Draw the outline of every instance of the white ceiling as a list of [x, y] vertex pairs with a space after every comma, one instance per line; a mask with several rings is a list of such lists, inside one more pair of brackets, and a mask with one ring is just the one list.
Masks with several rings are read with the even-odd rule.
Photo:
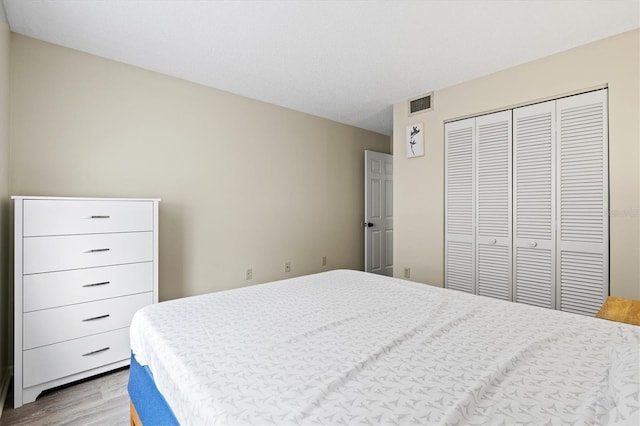
[[368, 1], [324, 0], [292, 1], [88, 0], [3, 0], [11, 31], [38, 39], [271, 103], [389, 135], [392, 131], [392, 104], [402, 100], [639, 27], [640, 0], [372, 0]]

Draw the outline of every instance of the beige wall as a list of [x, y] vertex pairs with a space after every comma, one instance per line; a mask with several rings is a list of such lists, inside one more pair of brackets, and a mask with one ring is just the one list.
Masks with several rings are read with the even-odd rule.
[[[335, 268], [363, 268], [362, 218], [364, 149], [389, 152], [389, 137], [209, 88], [14, 34], [11, 43], [11, 156], [10, 187], [12, 194], [37, 195], [128, 197], [160, 197], [160, 296], [161, 300], [231, 288]], [[284, 261], [292, 261], [292, 273], [283, 273]], [[245, 281], [245, 269], [253, 268], [253, 280]], [[322, 256], [327, 256], [327, 267], [321, 267]]]
[[[400, 277], [403, 267], [411, 267], [412, 279], [438, 286], [444, 286], [444, 121], [575, 93], [599, 86], [609, 85], [610, 225], [610, 289], [612, 295], [640, 299], [640, 123], [640, 84], [640, 30], [635, 30], [435, 92], [434, 97], [434, 110], [408, 118], [406, 101], [394, 104], [394, 220], [394, 253], [395, 275]], [[404, 130], [408, 124], [417, 121], [425, 122], [425, 157], [406, 159]]]
[[0, 22], [0, 313], [0, 386], [2, 386], [2, 379], [8, 378], [8, 366], [9, 314], [10, 310], [9, 301], [9, 234], [9, 102], [9, 71], [10, 31], [8, 25], [4, 22]]

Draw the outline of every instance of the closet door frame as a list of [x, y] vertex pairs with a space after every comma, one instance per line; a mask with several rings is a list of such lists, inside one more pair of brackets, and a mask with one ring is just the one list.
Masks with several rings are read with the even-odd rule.
[[[510, 295], [508, 300], [589, 315], [609, 294], [609, 227], [608, 90], [604, 88], [592, 91], [493, 113], [445, 123], [445, 287], [478, 294], [480, 271], [479, 267], [481, 246], [497, 244], [498, 238], [480, 233], [480, 202], [478, 124], [495, 114], [506, 113], [511, 114], [509, 164], [511, 179], [509, 194], [510, 224], [506, 243], [510, 245], [509, 253]], [[584, 144], [589, 145], [595, 134], [593, 128], [601, 129], [602, 157], [589, 157], [589, 153], [581, 151], [580, 140], [568, 149], [573, 150], [565, 173], [562, 168], [561, 112], [568, 107], [590, 104], [601, 108], [601, 113], [590, 111], [576, 121], [577, 131], [586, 133]], [[540, 152], [523, 153], [536, 147], [520, 145], [519, 118], [532, 118], [535, 122], [537, 113], [549, 117], [549, 129], [536, 129], [534, 125], [522, 138], [535, 138], [548, 131], [550, 147], [542, 147]], [[586, 157], [585, 170], [593, 171], [592, 164], [601, 165], [603, 186], [595, 192], [601, 195], [600, 214], [593, 213], [598, 209], [586, 202], [582, 211], [582, 190], [590, 200], [594, 199], [593, 179], [585, 178], [584, 189], [580, 177], [581, 166], [578, 159]], [[469, 150], [462, 153], [472, 156], [471, 166], [449, 170], [456, 158], [451, 156], [450, 137], [460, 130], [465, 130]], [[572, 192], [562, 188], [562, 172], [574, 177], [566, 186], [579, 189]], [[573, 203], [570, 214], [563, 215], [562, 190], [571, 194], [565, 201], [565, 206]], [[563, 295], [570, 294], [573, 299], [573, 307], [563, 305]], [[596, 227], [579, 230], [581, 223], [596, 223]], [[580, 121], [586, 121], [592, 130], [579, 128]], [[602, 236], [599, 241], [597, 223], [602, 223]], [[468, 196], [470, 203], [463, 203], [462, 192]], [[567, 226], [567, 238], [563, 238], [563, 226]], [[535, 286], [540, 281], [545, 282], [546, 288]], [[471, 175], [471, 189], [469, 188], [467, 170]], [[536, 217], [537, 211], [543, 211], [544, 217]], [[589, 285], [589, 289], [580, 287], [583, 282]], [[591, 144], [586, 150], [596, 151]], [[450, 228], [453, 215], [456, 223]], [[543, 207], [550, 203], [549, 212]], [[456, 209], [462, 205], [464, 212]], [[563, 264], [563, 252], [567, 256]], [[592, 299], [595, 294], [601, 299]], [[542, 191], [544, 196], [536, 198]], [[460, 154], [459, 145], [455, 150]], [[525, 194], [525, 188], [531, 193]]]

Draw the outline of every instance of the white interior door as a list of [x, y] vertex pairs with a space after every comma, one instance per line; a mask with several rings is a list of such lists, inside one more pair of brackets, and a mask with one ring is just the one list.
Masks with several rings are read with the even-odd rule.
[[557, 271], [556, 309], [591, 316], [596, 314], [609, 293], [609, 243], [608, 166], [608, 132], [607, 89], [561, 99], [557, 101], [557, 164], [556, 201], [559, 208], [558, 218], [556, 267]]
[[476, 255], [476, 294], [512, 301], [512, 218], [511, 214], [512, 208], [512, 112], [509, 110], [481, 116], [476, 118], [475, 122], [476, 169], [475, 183], [476, 195], [475, 241]]
[[514, 220], [514, 301], [547, 308], [555, 308], [555, 260], [556, 211], [554, 181], [555, 183], [555, 151], [556, 139], [555, 116], [555, 100], [514, 109]]
[[475, 173], [475, 117], [445, 124], [445, 129], [446, 170], [445, 175], [445, 284], [446, 288], [472, 293], [476, 293], [475, 260], [475, 227], [474, 223], [475, 201], [474, 179]]
[[365, 150], [365, 217], [363, 222], [365, 238], [365, 271], [389, 276], [393, 276], [393, 155]]

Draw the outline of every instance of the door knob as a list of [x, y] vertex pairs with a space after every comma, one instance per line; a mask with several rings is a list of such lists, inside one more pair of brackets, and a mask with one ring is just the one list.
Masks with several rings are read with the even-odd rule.
[[535, 241], [530, 241], [529, 244], [530, 247], [535, 247], [537, 246], [537, 242]]
[[365, 227], [372, 227], [375, 225], [372, 223], [368, 222], [364, 222], [363, 225]]
[[496, 244], [497, 242], [498, 241], [494, 238], [493, 238], [489, 240], [489, 243], [492, 244]]

